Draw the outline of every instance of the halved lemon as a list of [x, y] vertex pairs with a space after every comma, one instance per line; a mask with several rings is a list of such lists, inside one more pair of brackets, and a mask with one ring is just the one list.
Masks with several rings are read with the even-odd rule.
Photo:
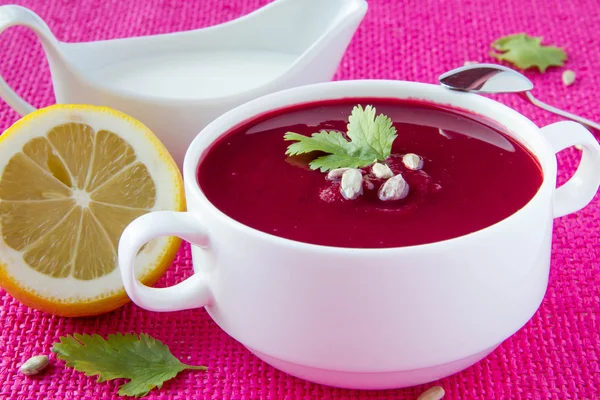
[[[32, 113], [17, 122], [0, 136], [0, 284], [8, 293], [28, 306], [62, 316], [84, 316], [100, 314], [117, 308], [128, 302], [117, 266], [117, 246], [122, 231], [133, 219], [151, 211], [185, 209], [183, 183], [179, 169], [166, 149], [148, 128], [133, 118], [109, 108], [84, 105], [55, 105]], [[151, 286], [160, 278], [175, 256], [181, 241], [170, 236], [150, 241], [139, 253], [136, 260], [136, 274], [143, 283]]]

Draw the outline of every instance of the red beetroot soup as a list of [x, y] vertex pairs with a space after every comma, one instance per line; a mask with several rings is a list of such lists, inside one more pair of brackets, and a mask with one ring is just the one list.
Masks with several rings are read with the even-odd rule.
[[[541, 168], [532, 154], [498, 127], [494, 127], [475, 115], [424, 102], [374, 98], [354, 98], [317, 102], [280, 109], [245, 122], [217, 140], [202, 157], [198, 171], [198, 182], [209, 201], [225, 214], [247, 226], [279, 237], [320, 245], [356, 248], [388, 248], [430, 243], [457, 237], [483, 229], [508, 217], [524, 206], [537, 192], [543, 180]], [[354, 200], [347, 200], [340, 194], [340, 182], [327, 180], [326, 173], [308, 169], [308, 161], [322, 154], [289, 157], [284, 154], [291, 142], [283, 140], [284, 133], [292, 131], [307, 136], [324, 129], [345, 132], [351, 110], [357, 104], [374, 106], [378, 114], [384, 113], [392, 120], [398, 136], [392, 147], [392, 155], [385, 161], [395, 174], [402, 174], [409, 186], [409, 194], [404, 199], [384, 202], [378, 198], [377, 191], [384, 181], [370, 175], [370, 166], [362, 169], [370, 184], [364, 184], [362, 195]], [[416, 171], [406, 168], [402, 162], [402, 154], [414, 153], [423, 158], [423, 169]]]

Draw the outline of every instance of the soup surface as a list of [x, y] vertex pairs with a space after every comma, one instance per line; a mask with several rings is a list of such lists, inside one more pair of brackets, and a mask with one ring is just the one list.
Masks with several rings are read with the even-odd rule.
[[[520, 209], [535, 195], [543, 180], [541, 168], [532, 154], [498, 127], [492, 127], [476, 116], [440, 106], [416, 101], [366, 98], [353, 98], [312, 103], [281, 109], [245, 122], [223, 136], [203, 155], [198, 167], [198, 184], [211, 203], [228, 216], [252, 228], [284, 238], [320, 245], [357, 248], [385, 248], [425, 244], [457, 237], [483, 229], [508, 217]], [[288, 158], [285, 153], [291, 142], [283, 139], [287, 131], [309, 136], [322, 130], [346, 132], [350, 112], [357, 104], [374, 106], [378, 114], [385, 114], [391, 119], [398, 135], [393, 143], [390, 157], [384, 160], [394, 174], [401, 174], [409, 187], [408, 195], [402, 199], [382, 202], [377, 193], [386, 180], [374, 177], [371, 165], [363, 168], [363, 193], [354, 200], [345, 199], [340, 190], [340, 180], [329, 180], [326, 173], [308, 168], [308, 162], [323, 154], [317, 152]], [[423, 165], [421, 170], [409, 169], [403, 162], [403, 154], [414, 153], [422, 159]]]

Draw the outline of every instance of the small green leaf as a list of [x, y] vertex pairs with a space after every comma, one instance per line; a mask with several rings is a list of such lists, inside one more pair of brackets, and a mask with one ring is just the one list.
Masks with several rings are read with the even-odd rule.
[[319, 157], [309, 163], [310, 168], [314, 170], [319, 169], [323, 172], [338, 168], [360, 168], [365, 167], [377, 161], [373, 158], [362, 158], [359, 156], [353, 156], [342, 154], [332, 154]]
[[359, 105], [353, 108], [347, 127], [347, 135], [350, 141], [340, 132], [334, 131], [324, 131], [313, 133], [310, 137], [291, 132], [284, 134], [284, 140], [297, 142], [288, 146], [286, 154], [290, 156], [309, 153], [317, 151], [329, 154], [318, 157], [309, 163], [310, 169], [319, 169], [323, 172], [338, 168], [359, 168], [367, 166], [377, 161], [383, 161], [390, 155], [393, 141], [398, 137], [390, 119], [383, 115], [376, 116], [376, 109], [369, 105], [364, 109]]
[[563, 66], [567, 56], [563, 49], [553, 46], [547, 46], [541, 45], [542, 37], [531, 37], [524, 33], [520, 33], [503, 37], [493, 42], [491, 46], [498, 52], [491, 52], [490, 55], [498, 59], [510, 62], [522, 69], [537, 67], [540, 72], [544, 73], [549, 66]]
[[358, 104], [353, 110], [347, 126], [348, 136], [357, 147], [363, 149], [362, 153], [374, 154], [376, 159], [383, 161], [390, 155], [392, 144], [397, 136], [395, 128], [393, 127], [392, 122], [387, 116], [381, 114], [375, 118], [376, 110], [373, 106], [367, 105], [364, 110]]
[[167, 346], [146, 334], [126, 334], [117, 333], [113, 335], [109, 335], [107, 341], [97, 334], [91, 335], [77, 333], [72, 336], [68, 335], [59, 338], [60, 342], [53, 345], [52, 351], [57, 354], [57, 358], [65, 361], [67, 366], [84, 373], [88, 376], [98, 375], [98, 382], [121, 378], [131, 380], [119, 388], [118, 395], [140, 397], [145, 396], [155, 387], [160, 389], [165, 381], [172, 379], [180, 372], [187, 369], [198, 370], [206, 370], [206, 366], [190, 366], [182, 363], [172, 355]]
[[298, 141], [298, 142], [290, 145], [285, 153], [288, 155], [294, 155], [303, 154], [315, 151], [320, 151], [333, 154], [340, 153], [346, 153], [351, 150], [350, 144], [343, 136], [340, 132], [332, 131], [328, 132], [324, 130], [318, 133], [314, 133], [309, 137], [295, 133], [289, 132], [284, 135], [284, 140], [293, 141]]

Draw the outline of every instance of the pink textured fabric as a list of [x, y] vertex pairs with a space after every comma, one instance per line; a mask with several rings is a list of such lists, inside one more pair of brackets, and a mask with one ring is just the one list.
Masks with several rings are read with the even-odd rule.
[[[546, 74], [527, 72], [536, 85], [535, 94], [544, 101], [595, 120], [600, 120], [598, 64], [600, 60], [600, 3], [596, 0], [507, 0], [503, 1], [451, 0], [408, 0], [402, 1], [370, 0], [370, 9], [339, 68], [336, 79], [379, 78], [411, 80], [434, 83], [439, 74], [468, 60], [489, 62], [489, 43], [500, 36], [524, 31], [545, 37], [545, 42], [564, 46], [570, 57], [567, 65], [579, 76], [572, 87], [561, 84], [561, 69], [552, 69]], [[59, 336], [76, 332], [107, 334], [117, 332], [145, 332], [165, 342], [184, 362], [209, 365], [207, 373], [185, 372], [148, 397], [152, 399], [182, 398], [205, 399], [360, 399], [413, 399], [429, 385], [394, 391], [350, 391], [316, 385], [288, 376], [265, 364], [220, 330], [202, 309], [162, 314], [147, 312], [131, 304], [109, 314], [92, 318], [70, 319], [56, 317], [27, 308], [5, 293], [0, 291], [0, 319], [3, 325], [0, 335], [0, 399], [116, 399], [118, 382], [99, 383], [66, 367], [52, 356], [52, 366], [40, 376], [28, 378], [17, 373], [19, 364], [34, 354], [47, 354]], [[482, 362], [458, 374], [437, 382], [446, 389], [448, 399], [600, 399], [600, 243], [599, 236], [600, 204], [597, 196], [589, 207], [575, 214], [556, 220], [549, 287], [543, 304], [530, 322]], [[73, 42], [161, 33], [209, 26], [241, 16], [265, 4], [267, 0], [191, 1], [167, 0], [15, 0], [43, 17], [60, 40]], [[23, 28], [13, 28], [0, 37], [0, 74], [22, 95], [38, 108], [54, 102], [49, 72], [42, 50], [33, 33]], [[560, 119], [538, 109], [512, 94], [496, 97], [542, 126]], [[185, 245], [161, 284], [172, 284], [189, 275], [191, 267], [189, 246]], [[560, 153], [561, 182], [571, 175], [579, 160], [576, 150]], [[3, 103], [0, 104], [0, 128], [4, 130], [19, 117]]]

